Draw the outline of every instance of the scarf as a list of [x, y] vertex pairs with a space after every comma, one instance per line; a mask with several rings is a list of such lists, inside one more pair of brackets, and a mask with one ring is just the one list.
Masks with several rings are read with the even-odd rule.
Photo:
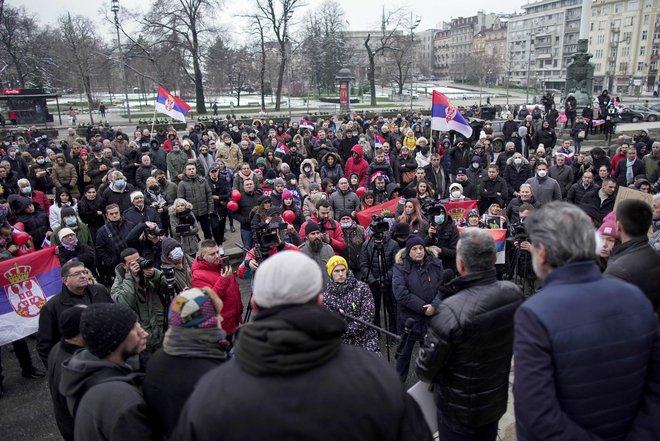
[[169, 327], [165, 334], [163, 344], [163, 349], [166, 354], [173, 356], [191, 358], [204, 358], [224, 361], [228, 359], [227, 346], [227, 342], [224, 340], [226, 335], [224, 331], [218, 328], [191, 328]]
[[633, 183], [632, 182], [634, 178], [633, 172], [633, 168], [632, 168], [635, 161], [634, 159], [631, 161], [627, 159], [626, 160], [626, 178], [627, 184]]

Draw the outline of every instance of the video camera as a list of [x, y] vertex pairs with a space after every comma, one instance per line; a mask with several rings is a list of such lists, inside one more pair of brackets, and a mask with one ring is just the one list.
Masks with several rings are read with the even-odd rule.
[[519, 242], [528, 241], [528, 237], [524, 223], [521, 221], [514, 223], [509, 226], [509, 233], [512, 238], [514, 242]]
[[390, 230], [390, 223], [386, 220], [386, 216], [374, 215], [372, 217], [372, 222], [370, 223], [370, 227], [374, 234], [378, 235], [382, 235]]
[[262, 248], [267, 249], [278, 246], [281, 242], [279, 234], [279, 229], [280, 231], [282, 222], [272, 221], [267, 224], [265, 223], [261, 224], [257, 233], [257, 237], [260, 244]]
[[153, 228], [146, 228], [144, 231], [145, 234], [152, 236], [164, 236], [166, 232], [157, 226]]
[[421, 207], [423, 215], [428, 219], [431, 225], [434, 225], [434, 217], [440, 214], [444, 209], [442, 205], [439, 201], [435, 200], [430, 200], [424, 202]]

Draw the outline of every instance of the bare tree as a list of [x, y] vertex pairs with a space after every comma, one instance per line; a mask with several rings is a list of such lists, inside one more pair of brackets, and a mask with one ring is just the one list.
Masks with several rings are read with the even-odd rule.
[[[186, 72], [195, 87], [196, 109], [198, 113], [206, 113], [202, 64], [206, 35], [213, 29], [212, 22], [213, 15], [221, 5], [221, 0], [156, 0], [148, 14], [142, 20], [145, 33], [149, 33], [160, 40], [168, 39], [177, 43], [184, 51], [193, 69], [193, 74]], [[176, 36], [174, 40], [169, 37]]]
[[[401, 34], [402, 19], [400, 11], [392, 11], [387, 14], [387, 17], [383, 17], [381, 33], [372, 40], [372, 32], [368, 33], [364, 43], [367, 53], [369, 63], [367, 77], [370, 87], [371, 106], [377, 105], [376, 96], [376, 91], [375, 62], [377, 56], [381, 56], [387, 51], [396, 51], [400, 50], [396, 46], [397, 36]], [[393, 26], [388, 31], [387, 24], [392, 22]]]
[[290, 27], [294, 12], [301, 6], [305, 6], [298, 0], [256, 0], [257, 14], [270, 26], [270, 30], [275, 38], [278, 45], [278, 50], [280, 57], [280, 62], [277, 83], [275, 110], [280, 110], [283, 82], [286, 69], [287, 59], [287, 47], [290, 43]]
[[79, 16], [71, 16], [70, 13], [59, 18], [62, 42], [64, 46], [68, 51], [69, 59], [66, 64], [70, 65], [77, 72], [88, 103], [88, 108], [90, 120], [93, 125], [93, 120], [92, 109], [95, 108], [91, 88], [91, 79], [96, 65], [94, 64], [95, 56], [100, 52], [105, 52], [102, 43], [98, 38], [96, 32], [95, 27], [87, 17]]

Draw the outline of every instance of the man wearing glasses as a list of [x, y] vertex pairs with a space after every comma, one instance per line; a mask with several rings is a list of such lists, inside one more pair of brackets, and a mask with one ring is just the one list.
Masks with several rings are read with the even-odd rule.
[[48, 363], [48, 356], [51, 349], [61, 339], [60, 324], [60, 317], [65, 310], [79, 304], [90, 305], [96, 303], [112, 303], [110, 294], [104, 286], [99, 284], [90, 284], [90, 279], [87, 270], [82, 262], [72, 260], [64, 264], [61, 269], [62, 289], [60, 293], [51, 297], [41, 311], [39, 319], [39, 328], [37, 334], [37, 352], [46, 367]]

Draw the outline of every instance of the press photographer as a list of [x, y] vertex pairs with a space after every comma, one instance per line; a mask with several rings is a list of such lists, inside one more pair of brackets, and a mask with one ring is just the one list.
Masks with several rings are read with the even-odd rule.
[[166, 323], [166, 312], [169, 305], [169, 299], [166, 294], [167, 286], [159, 270], [155, 268], [153, 262], [140, 256], [137, 250], [133, 248], [126, 248], [120, 255], [121, 262], [115, 269], [115, 279], [110, 292], [112, 300], [116, 303], [126, 304], [137, 314], [139, 323], [145, 331], [149, 333], [147, 341], [147, 349], [151, 354], [161, 346]]
[[142, 257], [153, 262], [156, 269], [161, 269], [161, 264], [162, 242], [165, 232], [154, 222], [147, 222], [138, 223], [130, 232], [126, 238], [126, 242], [128, 246], [136, 249]]
[[281, 240], [281, 223], [276, 221], [272, 221], [268, 223], [261, 224], [256, 234], [256, 243], [254, 247], [246, 252], [245, 258], [237, 270], [238, 277], [242, 279], [251, 279], [258, 266], [267, 258], [283, 250], [292, 250], [299, 251], [299, 247]]
[[508, 255], [506, 260], [509, 265], [508, 274], [509, 279], [521, 287], [524, 295], [529, 295], [534, 291], [537, 280], [532, 265], [532, 258], [530, 252], [532, 247], [524, 224], [525, 219], [534, 208], [531, 204], [526, 203], [520, 206], [519, 213], [520, 220], [510, 225], [509, 230], [509, 238], [507, 238]]
[[429, 227], [427, 236], [425, 239], [425, 245], [435, 252], [441, 261], [445, 269], [449, 269], [456, 270], [456, 248], [459, 238], [458, 228], [455, 226], [451, 217], [447, 212], [445, 206], [437, 202], [432, 205], [426, 207], [425, 214], [429, 222]]

